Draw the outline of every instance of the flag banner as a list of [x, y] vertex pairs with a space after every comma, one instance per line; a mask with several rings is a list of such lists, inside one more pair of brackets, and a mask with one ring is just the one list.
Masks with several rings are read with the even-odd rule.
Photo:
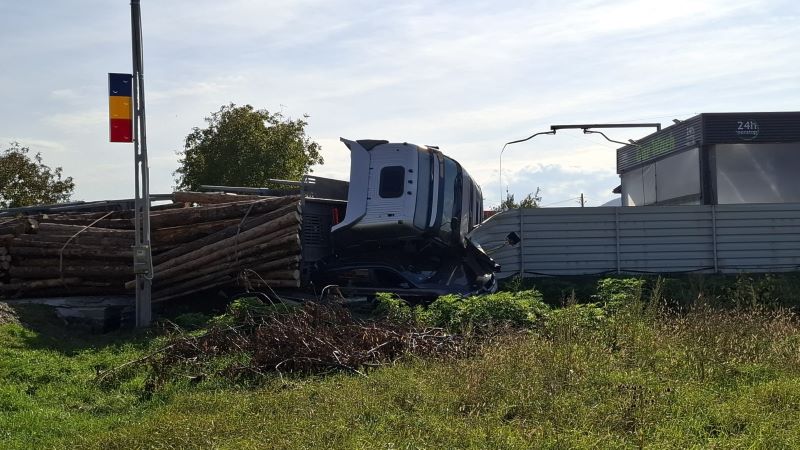
[[109, 73], [109, 130], [109, 136], [110, 142], [121, 142], [128, 143], [133, 142], [133, 124], [132, 101], [132, 74]]

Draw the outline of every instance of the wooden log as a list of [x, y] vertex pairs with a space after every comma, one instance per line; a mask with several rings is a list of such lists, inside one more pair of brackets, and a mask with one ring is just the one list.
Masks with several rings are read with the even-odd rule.
[[17, 242], [42, 242], [62, 244], [69, 242], [69, 245], [84, 245], [105, 246], [121, 248], [130, 248], [134, 243], [134, 239], [125, 237], [119, 238], [102, 235], [86, 235], [84, 232], [76, 236], [72, 235], [60, 234], [38, 233], [40, 234], [24, 234], [19, 236]]
[[98, 227], [92, 227], [86, 228], [85, 226], [60, 224], [54, 223], [40, 223], [38, 229], [38, 234], [46, 233], [57, 234], [67, 234], [71, 236], [80, 232], [80, 235], [103, 235], [109, 237], [122, 237], [134, 239], [134, 230], [113, 229]]
[[[273, 250], [279, 250], [284, 254], [283, 250], [288, 249], [299, 254], [299, 237], [295, 234], [289, 234], [280, 236], [269, 236], [266, 241], [258, 245], [250, 246], [246, 243], [238, 248], [241, 258], [261, 251], [265, 252]], [[173, 277], [177, 274], [196, 269], [210, 263], [224, 260], [227, 261], [235, 261], [235, 251], [238, 249], [227, 249], [215, 254], [211, 254], [190, 262], [182, 266], [172, 267], [161, 272], [155, 271], [155, 280], [164, 280]]]
[[204, 204], [215, 204], [245, 201], [255, 201], [267, 198], [275, 198], [271, 197], [254, 195], [245, 195], [231, 194], [216, 192], [173, 192], [173, 201], [178, 202]]
[[[14, 239], [9, 243], [8, 248], [9, 253], [14, 254], [14, 248], [23, 247], [52, 248], [61, 249], [66, 242], [54, 242], [47, 240], [41, 240], [19, 237]], [[130, 246], [113, 247], [111, 246], [91, 245], [86, 245], [74, 244], [71, 241], [65, 248], [88, 249], [125, 249]], [[28, 236], [37, 236], [35, 235], [25, 235]]]
[[93, 246], [74, 246], [70, 245], [62, 249], [62, 245], [47, 246], [43, 245], [51, 243], [39, 243], [38, 246], [20, 245], [14, 245], [9, 248], [9, 253], [13, 256], [44, 257], [52, 256], [77, 257], [111, 259], [133, 259], [133, 252], [131, 249], [122, 249]]
[[41, 222], [45, 222], [64, 219], [81, 220], [90, 223], [98, 219], [132, 219], [134, 216], [134, 210], [123, 210], [119, 211], [109, 211], [87, 212], [69, 212], [47, 213], [39, 214], [32, 216]]
[[[263, 242], [254, 246], [252, 242], [245, 242], [233, 247], [228, 247], [218, 251], [198, 257], [181, 265], [162, 270], [154, 269], [154, 282], [159, 283], [182, 273], [188, 273], [200, 267], [223, 261], [235, 261], [237, 252], [240, 259], [258, 252], [267, 252], [273, 250], [290, 248], [299, 253], [300, 240], [298, 235], [293, 231], [280, 230], [260, 238]], [[126, 283], [126, 288], [133, 288], [135, 285], [135, 279]]]
[[214, 243], [231, 237], [265, 223], [283, 216], [292, 212], [299, 212], [299, 203], [291, 203], [271, 212], [248, 219], [243, 223], [240, 221], [226, 228], [202, 238], [188, 242], [168, 252], [159, 253], [154, 259], [155, 264], [160, 264], [166, 261], [210, 245]]
[[63, 278], [54, 278], [50, 279], [34, 280], [22, 282], [4, 284], [0, 284], [0, 291], [12, 291], [49, 288], [56, 287], [61, 287], [71, 285], [79, 285], [83, 280], [77, 277], [67, 277]]
[[57, 256], [45, 257], [24, 257], [20, 256], [15, 258], [14, 265], [18, 266], [35, 267], [58, 267], [60, 264], [64, 266], [96, 266], [117, 265], [122, 266], [126, 265], [132, 267], [132, 260], [122, 260], [111, 263], [105, 258], [89, 258], [70, 256], [66, 256], [61, 259]]
[[158, 273], [170, 268], [180, 266], [186, 263], [205, 256], [209, 254], [213, 254], [221, 250], [230, 249], [240, 243], [247, 242], [282, 229], [293, 228], [296, 230], [300, 222], [300, 215], [296, 212], [292, 212], [243, 232], [215, 242], [214, 243], [182, 255], [164, 262], [156, 266], [154, 272]]
[[100, 277], [108, 279], [130, 279], [133, 275], [133, 266], [121, 265], [89, 266], [64, 266], [59, 269], [59, 265], [53, 266], [36, 267], [20, 266], [14, 265], [8, 270], [11, 277], [23, 279], [41, 278], [76, 277], [86, 278], [91, 277]]
[[212, 234], [228, 227], [239, 223], [241, 219], [227, 219], [229, 220], [216, 221], [201, 223], [196, 223], [180, 226], [159, 229], [151, 231], [151, 240], [154, 247], [159, 246], [181, 244]]
[[25, 232], [27, 228], [27, 222], [20, 219], [14, 219], [3, 223], [5, 224], [0, 225], [0, 235], [17, 235], [21, 234]]
[[263, 270], [287, 269], [295, 266], [299, 263], [300, 259], [296, 249], [288, 248], [280, 251], [276, 251], [270, 252], [269, 257], [276, 259], [265, 263], [265, 256], [260, 255], [242, 259], [238, 261], [232, 261], [204, 267], [175, 276], [175, 277], [163, 280], [155, 280], [154, 285], [160, 287], [185, 281], [196, 277], [213, 273], [230, 274], [235, 273], [248, 268]]
[[151, 207], [151, 212], [158, 212], [163, 210], [174, 209], [178, 209], [187, 208], [191, 206], [190, 204], [180, 202], [176, 202], [175, 203], [173, 199], [173, 203], [169, 204], [155, 205]]
[[289, 203], [299, 201], [299, 196], [289, 197], [270, 197], [253, 202], [240, 202], [203, 207], [198, 207], [174, 210], [168, 210], [151, 215], [151, 228], [156, 229], [194, 223], [214, 221], [243, 217], [249, 210], [251, 215], [271, 211]]
[[134, 223], [132, 219], [110, 219], [90, 220], [79, 218], [58, 217], [60, 218], [49, 218], [45, 219], [40, 223], [60, 224], [84, 227], [90, 225], [94, 227], [111, 229], [134, 230]]

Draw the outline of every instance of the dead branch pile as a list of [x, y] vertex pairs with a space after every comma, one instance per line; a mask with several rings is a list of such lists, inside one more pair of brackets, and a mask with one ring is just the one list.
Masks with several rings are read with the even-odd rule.
[[[153, 301], [163, 301], [211, 288], [235, 283], [242, 270], [252, 271], [272, 287], [299, 286], [300, 224], [299, 197], [268, 197], [182, 192], [174, 194], [173, 204], [155, 207], [151, 212], [151, 232], [154, 272]], [[0, 219], [0, 296], [25, 297], [48, 295], [71, 295], [132, 293], [135, 286], [133, 267], [134, 215], [132, 210], [112, 211], [94, 212], [61, 212], [54, 214], [34, 214]]]
[[363, 374], [362, 369], [393, 363], [405, 355], [449, 357], [465, 354], [468, 346], [460, 336], [449, 334], [439, 328], [420, 328], [412, 325], [358, 320], [353, 318], [347, 310], [337, 305], [325, 305], [309, 302], [300, 307], [287, 312], [274, 312], [267, 314], [247, 317], [233, 325], [214, 325], [202, 336], [181, 334], [175, 337], [165, 349], [149, 361], [155, 377], [161, 381], [171, 377], [177, 372], [194, 376], [208, 375], [209, 363], [221, 357], [236, 356], [241, 357], [223, 370], [221, 374], [231, 377], [265, 374], [271, 372], [325, 373], [335, 371], [343, 371]]

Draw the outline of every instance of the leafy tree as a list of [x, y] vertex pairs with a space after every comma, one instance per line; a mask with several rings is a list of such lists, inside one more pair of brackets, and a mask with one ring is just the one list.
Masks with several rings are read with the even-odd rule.
[[184, 150], [180, 154], [180, 166], [175, 172], [177, 188], [193, 190], [204, 184], [255, 187], [267, 186], [269, 178], [298, 179], [309, 171], [312, 165], [323, 163], [319, 145], [306, 136], [305, 131], [307, 115], [297, 120], [286, 119], [279, 113], [271, 113], [266, 110], [257, 110], [250, 105], [238, 106], [232, 103], [222, 107], [204, 120], [208, 123], [206, 128], [195, 127], [185, 140]]
[[527, 194], [518, 204], [515, 200], [514, 194], [507, 193], [506, 199], [498, 206], [493, 209], [496, 211], [504, 211], [509, 209], [526, 208], [538, 208], [541, 203], [540, 188], [537, 187], [536, 192]]
[[18, 142], [12, 142], [9, 147], [0, 154], [0, 208], [6, 208], [27, 206], [39, 204], [50, 204], [64, 202], [69, 200], [74, 189], [74, 183], [72, 177], [62, 178], [62, 168], [57, 166], [54, 170], [44, 164], [40, 152], [29, 156], [30, 148], [21, 146]]

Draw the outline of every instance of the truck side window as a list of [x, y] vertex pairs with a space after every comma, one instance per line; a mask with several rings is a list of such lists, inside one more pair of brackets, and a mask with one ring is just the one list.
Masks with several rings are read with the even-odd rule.
[[403, 195], [405, 188], [405, 168], [402, 166], [388, 166], [381, 169], [379, 185], [379, 195], [383, 198], [395, 198], [400, 197]]

